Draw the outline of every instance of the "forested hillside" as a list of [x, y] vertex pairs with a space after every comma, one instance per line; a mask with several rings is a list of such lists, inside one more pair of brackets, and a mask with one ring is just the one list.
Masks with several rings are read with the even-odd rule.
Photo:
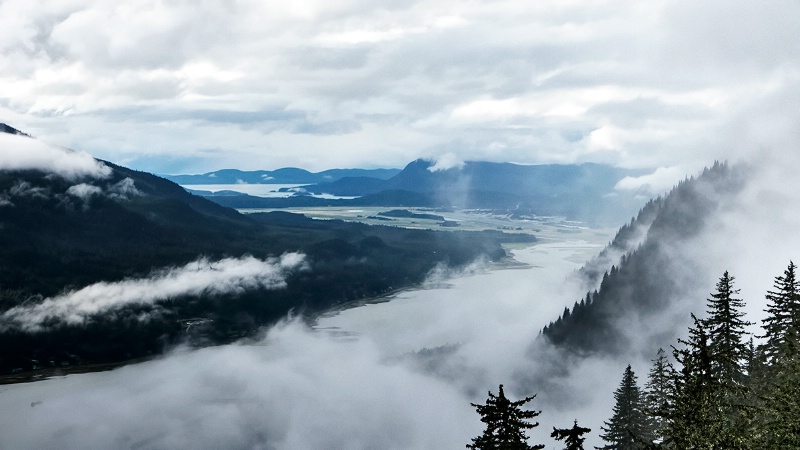
[[679, 244], [685, 242], [703, 231], [708, 218], [719, 206], [722, 200], [735, 194], [742, 186], [741, 174], [726, 164], [718, 163], [704, 171], [701, 175], [687, 179], [680, 183], [667, 195], [650, 201], [630, 223], [622, 227], [607, 249], [585, 266], [581, 273], [589, 287], [587, 294], [542, 331], [543, 336], [553, 343], [581, 352], [614, 352], [628, 348], [634, 338], [621, 323], [629, 319], [631, 326], [642, 325], [668, 308], [673, 301], [696, 291], [706, 280], [699, 279], [691, 258], [683, 258], [675, 252]]

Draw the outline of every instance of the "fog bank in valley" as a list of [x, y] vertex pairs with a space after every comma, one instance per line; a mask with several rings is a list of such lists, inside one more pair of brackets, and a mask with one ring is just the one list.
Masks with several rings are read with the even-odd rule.
[[[123, 448], [286, 448], [298, 449], [351, 448], [364, 449], [461, 448], [483, 429], [470, 403], [485, 401], [486, 391], [504, 383], [510, 396], [533, 395], [514, 382], [515, 372], [544, 369], [546, 365], [528, 360], [529, 347], [542, 325], [580, 292], [563, 280], [579, 266], [571, 260], [599, 250], [606, 236], [596, 243], [544, 244], [519, 253], [521, 258], [535, 267], [487, 272], [478, 266], [466, 277], [434, 280], [431, 289], [401, 293], [389, 306], [398, 323], [395, 331], [371, 332], [354, 327], [342, 336], [327, 328], [314, 331], [295, 321], [272, 328], [258, 342], [197, 350], [177, 349], [162, 359], [103, 373], [75, 375], [33, 384], [0, 388], [0, 401], [15, 414], [1, 417], [0, 445], [15, 448], [62, 448], [66, 447]], [[556, 412], [553, 400], [541, 390], [532, 407], [544, 409], [541, 427], [533, 431], [534, 438], [544, 442], [550, 425], [568, 426], [573, 412]], [[403, 317], [398, 311], [411, 302], [422, 303], [423, 315]], [[438, 355], [430, 365], [426, 357], [430, 351]], [[375, 304], [352, 311], [369, 310]]]

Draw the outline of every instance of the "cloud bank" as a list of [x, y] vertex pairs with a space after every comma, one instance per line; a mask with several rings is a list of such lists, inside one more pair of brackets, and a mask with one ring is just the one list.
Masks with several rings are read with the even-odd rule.
[[382, 363], [374, 346], [367, 342], [337, 342], [306, 330], [295, 323], [272, 329], [258, 346], [232, 345], [174, 354], [165, 359], [128, 367], [106, 374], [93, 374], [50, 381], [30, 386], [43, 389], [36, 392], [0, 392], [5, 408], [19, 408], [25, 419], [0, 419], [7, 431], [0, 438], [3, 448], [31, 449], [84, 448], [302, 449], [393, 449], [456, 448], [463, 446], [467, 436], [480, 431], [480, 424], [468, 402], [451, 386], [396, 364]]
[[304, 255], [297, 253], [287, 253], [278, 258], [263, 260], [250, 256], [212, 261], [202, 258], [181, 267], [165, 269], [155, 272], [146, 278], [124, 280], [119, 282], [101, 282], [32, 304], [22, 304], [5, 311], [0, 318], [0, 326], [34, 332], [41, 331], [46, 323], [55, 320], [57, 324], [78, 325], [84, 324], [93, 316], [110, 312], [129, 305], [153, 305], [159, 302], [183, 296], [218, 295], [243, 292], [254, 289], [278, 289], [285, 286], [287, 274], [304, 266]]
[[669, 1], [638, 2], [629, 0], [595, 2], [544, 0], [533, 3], [519, 0], [456, 2], [451, 0], [395, 2], [391, 5], [355, 0], [332, 3], [315, 0], [284, 6], [239, 0], [223, 4], [144, 1], [128, 4], [84, 0], [55, 3], [43, 0], [5, 0], [0, 9], [0, 120], [55, 143], [88, 151], [98, 157], [156, 173], [201, 173], [226, 167], [271, 169], [290, 166], [315, 170], [351, 166], [402, 166], [418, 158], [457, 153], [458, 159], [527, 163], [602, 162], [636, 168], [686, 166], [689, 173], [715, 160], [740, 159], [754, 150], [741, 124], [761, 120], [763, 111], [787, 118], [794, 117], [797, 104], [779, 99], [800, 91], [800, 4], [791, 0], [778, 0], [754, 6], [750, 0]]
[[95, 178], [107, 178], [111, 173], [111, 169], [84, 152], [78, 152], [52, 146], [36, 139], [7, 133], [0, 133], [0, 170], [39, 170], [55, 174], [69, 180], [86, 177]]

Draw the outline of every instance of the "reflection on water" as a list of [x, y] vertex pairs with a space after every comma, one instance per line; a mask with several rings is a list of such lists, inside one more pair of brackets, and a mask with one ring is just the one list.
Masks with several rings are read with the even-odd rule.
[[[224, 191], [231, 191], [254, 196], [272, 198], [285, 198], [290, 197], [298, 193], [306, 193], [302, 188], [303, 184], [252, 184], [243, 183], [239, 184], [210, 184], [182, 185], [186, 190], [216, 193]], [[348, 197], [336, 196], [328, 194], [308, 194], [314, 197], [329, 199], [351, 199], [357, 197]]]

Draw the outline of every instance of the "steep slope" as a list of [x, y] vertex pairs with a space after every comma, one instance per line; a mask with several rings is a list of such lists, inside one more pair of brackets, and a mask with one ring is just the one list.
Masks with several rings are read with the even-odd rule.
[[[724, 200], [735, 194], [742, 186], [741, 174], [725, 165], [717, 163], [698, 177], [685, 180], [663, 198], [655, 199], [646, 205], [635, 220], [623, 227], [609, 246], [599, 257], [587, 264], [581, 272], [590, 290], [585, 297], [544, 328], [542, 335], [555, 344], [580, 352], [616, 352], [631, 349], [637, 331], [646, 327], [652, 332], [657, 332], [656, 324], [669, 322], [668, 309], [677, 301], [696, 291], [707, 280], [698, 278], [700, 274], [691, 258], [681, 257], [678, 248], [703, 231], [708, 219]], [[670, 341], [674, 336], [655, 337], [656, 342]], [[682, 316], [687, 316], [689, 312], [681, 311]]]

